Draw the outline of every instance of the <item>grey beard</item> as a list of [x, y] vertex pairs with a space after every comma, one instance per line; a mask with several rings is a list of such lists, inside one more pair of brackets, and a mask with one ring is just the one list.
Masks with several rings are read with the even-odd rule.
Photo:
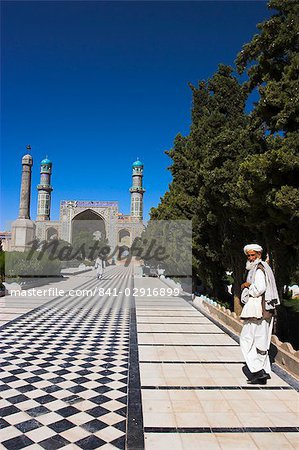
[[259, 259], [255, 259], [257, 260], [251, 262], [249, 261], [246, 262], [246, 270], [248, 270], [248, 271], [253, 269], [254, 267], [260, 263], [261, 259], [257, 258]]

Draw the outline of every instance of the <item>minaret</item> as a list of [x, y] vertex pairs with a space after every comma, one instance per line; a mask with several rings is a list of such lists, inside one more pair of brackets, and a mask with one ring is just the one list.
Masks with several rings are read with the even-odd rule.
[[[30, 218], [31, 181], [31, 173], [33, 162], [33, 157], [28, 153], [22, 157], [22, 166], [21, 189], [20, 194], [19, 215], [18, 219], [13, 222], [11, 228], [12, 235], [11, 242], [11, 250], [23, 251], [31, 249], [32, 242], [35, 238], [35, 230], [36, 228], [34, 222]], [[25, 149], [31, 150], [29, 144]]]
[[133, 170], [132, 175], [132, 187], [130, 188], [131, 196], [131, 214], [130, 212], [131, 217], [135, 217], [142, 221], [143, 217], [143, 195], [145, 191], [142, 185], [143, 179], [143, 165], [137, 156], [137, 160], [132, 165]]
[[[20, 194], [19, 215], [19, 219], [30, 219], [30, 210], [31, 188], [31, 174], [33, 162], [33, 157], [29, 154], [24, 155], [22, 159], [22, 168], [21, 189]], [[31, 150], [30, 144], [26, 148], [27, 150]]]
[[50, 220], [51, 195], [52, 190], [51, 183], [52, 163], [47, 157], [41, 161], [40, 178], [40, 183], [37, 187], [38, 191], [38, 198], [37, 217], [37, 221], [43, 221]]

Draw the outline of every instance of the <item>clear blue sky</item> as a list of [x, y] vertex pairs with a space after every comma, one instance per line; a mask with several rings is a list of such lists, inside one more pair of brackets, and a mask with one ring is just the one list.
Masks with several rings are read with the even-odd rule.
[[2, 153], [2, 211], [0, 229], [5, 229], [7, 222], [16, 218], [18, 213], [21, 161], [27, 144], [31, 144], [34, 161], [32, 191], [31, 216], [35, 220], [37, 197], [36, 186], [39, 181], [39, 163], [46, 154], [53, 162], [52, 220], [59, 218], [59, 202], [64, 199], [119, 200], [121, 212], [128, 214], [130, 205], [131, 165], [138, 155], [144, 164], [144, 185], [146, 189], [144, 200], [145, 219], [151, 206], [156, 206], [172, 180], [168, 170], [171, 160], [164, 154], [164, 150], [171, 148], [175, 135], [179, 132], [187, 135], [190, 123], [191, 93], [187, 82], [196, 83], [211, 76], [219, 63], [233, 64], [236, 54], [256, 31], [256, 24], [270, 15], [264, 1], [172, 2], [152, 2], [42, 1], [22, 2], [2, 2]]

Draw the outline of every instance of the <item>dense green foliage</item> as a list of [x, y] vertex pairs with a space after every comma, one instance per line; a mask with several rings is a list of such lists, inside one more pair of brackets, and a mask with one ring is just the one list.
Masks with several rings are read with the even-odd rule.
[[[298, 41], [299, 28], [298, 21], [298, 3], [287, 0], [274, 0], [269, 3], [269, 8], [276, 8], [272, 18], [257, 26], [260, 31], [243, 49], [237, 57], [236, 63], [239, 74], [247, 70], [248, 78], [242, 85], [232, 68], [220, 64], [217, 72], [207, 81], [200, 81], [197, 87], [191, 86], [193, 97], [192, 120], [189, 136], [178, 135], [171, 150], [166, 152], [173, 161], [170, 169], [173, 179], [167, 191], [156, 208], [151, 209], [151, 220], [170, 220], [179, 219], [192, 220], [193, 230], [193, 273], [195, 289], [200, 280], [212, 294], [223, 300], [229, 298], [226, 288], [227, 271], [233, 271], [234, 287], [234, 308], [238, 312], [240, 308], [239, 297], [244, 268], [243, 245], [249, 242], [259, 242], [269, 254], [277, 279], [280, 291], [284, 284], [288, 284], [298, 265], [299, 204], [298, 109], [299, 86], [298, 81], [299, 70]], [[245, 106], [250, 92], [257, 87], [259, 94], [259, 100], [250, 113], [246, 113]]]
[[299, 23], [299, 3], [292, 0], [270, 0], [268, 7], [276, 11], [270, 19], [257, 25], [260, 33], [255, 35], [250, 43], [246, 44], [238, 55], [236, 61], [239, 73], [243, 73], [246, 69], [249, 78], [245, 85], [250, 91], [258, 87], [259, 95], [259, 100], [254, 109], [253, 115], [259, 123], [265, 122], [268, 129], [272, 132], [283, 130], [289, 132], [298, 132], [299, 86], [299, 41], [298, 37]]
[[265, 130], [266, 140], [266, 149], [263, 154], [250, 156], [240, 167], [240, 174], [237, 184], [242, 194], [243, 205], [249, 223], [253, 223], [256, 217], [260, 217], [256, 227], [262, 234], [273, 265], [280, 288], [291, 281], [298, 264], [299, 242], [298, 238], [299, 228], [299, 82], [299, 3], [289, 0], [271, 0], [268, 6], [276, 10], [270, 19], [258, 25], [260, 33], [253, 37], [252, 41], [244, 46], [236, 60], [238, 71], [242, 73], [247, 69], [249, 80], [245, 84], [249, 91], [258, 88], [259, 99], [251, 115], [252, 124]]
[[157, 221], [151, 220], [148, 224], [146, 231], [136, 242], [133, 249], [133, 255], [141, 259], [150, 266], [158, 268], [158, 266], [165, 269], [165, 276], [179, 277], [178, 276], [191, 278], [192, 274], [192, 224], [185, 221], [175, 221], [161, 220]]
[[57, 259], [53, 259], [45, 252], [40, 259], [40, 253], [36, 251], [34, 252], [28, 251], [22, 252], [14, 251], [12, 252], [5, 252], [5, 273], [6, 279], [14, 279], [36, 277], [60, 276], [61, 265], [61, 261]]

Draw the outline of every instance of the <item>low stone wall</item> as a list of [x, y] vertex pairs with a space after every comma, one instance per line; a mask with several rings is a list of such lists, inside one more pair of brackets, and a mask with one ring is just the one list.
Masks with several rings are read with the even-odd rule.
[[63, 269], [61, 270], [61, 274], [64, 276], [71, 276], [81, 274], [92, 270], [95, 268], [92, 266], [87, 266], [83, 268], [69, 268]]
[[[235, 313], [211, 300], [206, 298], [198, 297], [194, 297], [193, 303], [197, 307], [229, 329], [231, 331], [239, 336], [242, 329], [243, 323]], [[287, 371], [299, 381], [299, 351], [295, 351], [290, 343], [283, 343], [278, 339], [276, 335], [273, 335], [271, 340], [272, 344], [276, 347], [277, 351], [275, 358], [275, 363]]]

